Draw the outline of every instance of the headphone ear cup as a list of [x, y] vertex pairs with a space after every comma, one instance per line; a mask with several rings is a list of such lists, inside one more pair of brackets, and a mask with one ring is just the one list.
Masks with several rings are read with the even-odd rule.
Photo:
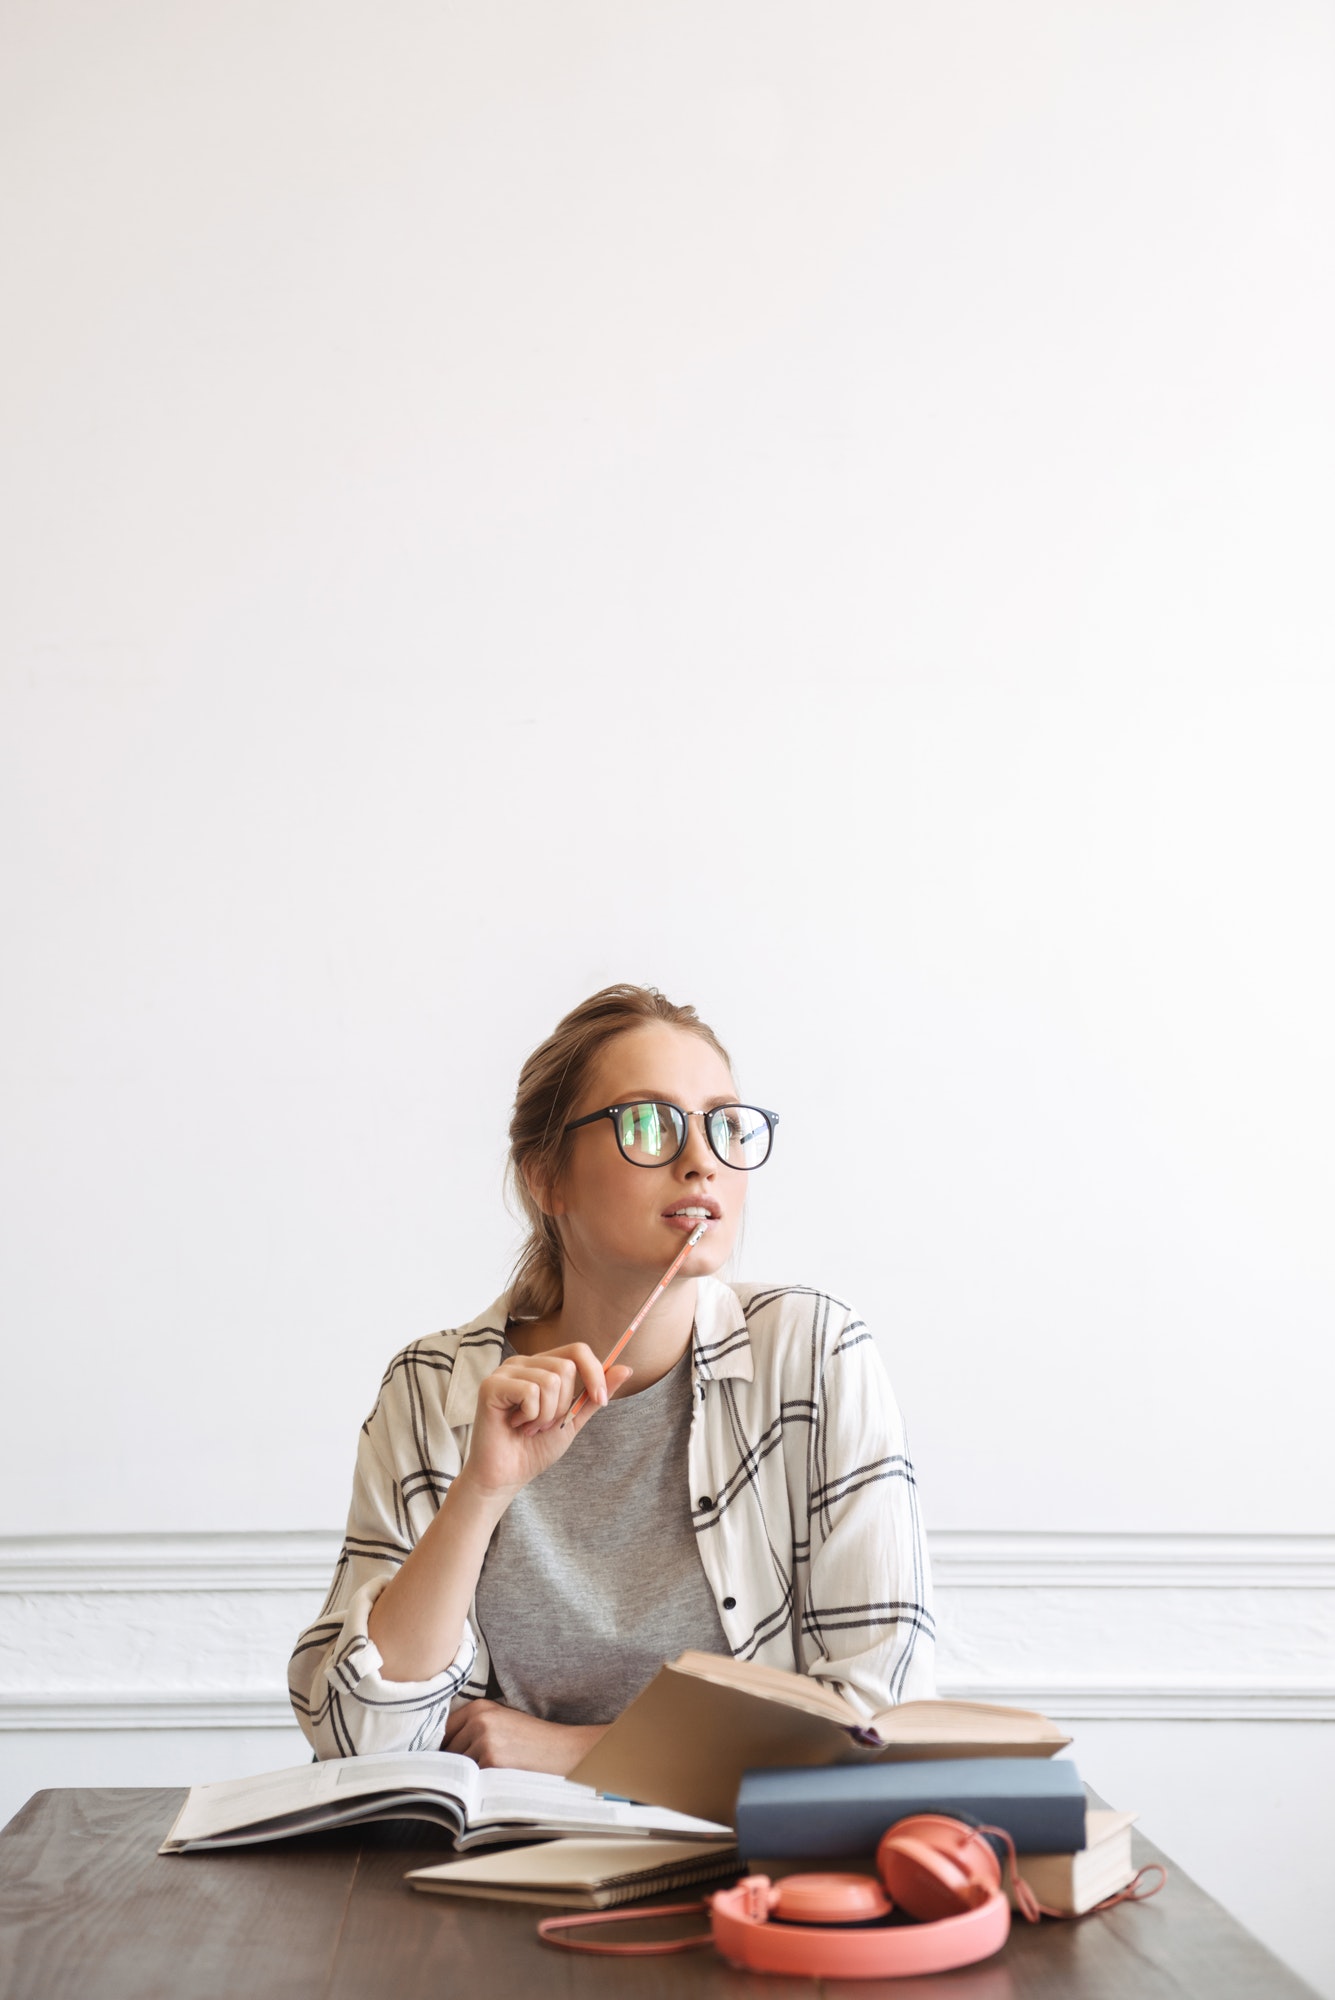
[[878, 1870], [891, 1901], [916, 1918], [928, 1921], [959, 1915], [982, 1905], [1001, 1888], [1001, 1867], [987, 1839], [962, 1822], [943, 1815], [921, 1814], [899, 1821], [882, 1836], [877, 1853]]
[[860, 1875], [814, 1873], [783, 1878], [770, 1889], [770, 1917], [788, 1923], [826, 1925], [865, 1923], [888, 1916], [891, 1906], [879, 1883]]

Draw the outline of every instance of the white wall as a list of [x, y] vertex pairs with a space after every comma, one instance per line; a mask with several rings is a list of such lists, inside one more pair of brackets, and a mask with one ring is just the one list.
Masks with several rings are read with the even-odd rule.
[[[1335, 17], [1327, 4], [760, 5], [215, 6], [53, 4], [0, 15], [0, 539], [8, 571], [0, 612], [6, 1385], [0, 1416], [0, 1528], [14, 1536], [327, 1529], [342, 1516], [354, 1433], [392, 1348], [487, 1303], [514, 1244], [497, 1192], [517, 1063], [567, 1005], [610, 977], [646, 978], [698, 1004], [736, 1049], [744, 1086], [783, 1111], [782, 1150], [755, 1193], [746, 1265], [841, 1290], [873, 1319], [909, 1415], [930, 1519], [942, 1530], [1302, 1535], [1334, 1526], [1325, 1439], [1335, 1299], [1335, 951], [1329, 919], [1335, 420]], [[888, 1107], [883, 1151], [868, 1148], [868, 1091]]]

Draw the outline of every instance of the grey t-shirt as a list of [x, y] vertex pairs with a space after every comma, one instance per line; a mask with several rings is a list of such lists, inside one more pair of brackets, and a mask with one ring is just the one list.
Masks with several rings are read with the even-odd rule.
[[517, 1494], [493, 1535], [476, 1588], [477, 1621], [491, 1653], [493, 1697], [537, 1717], [566, 1724], [607, 1723], [648, 1684], [662, 1663], [688, 1647], [729, 1655], [716, 1603], [701, 1565], [692, 1520], [687, 1458], [692, 1410], [690, 1350], [661, 1381], [596, 1413], [559, 1461]]

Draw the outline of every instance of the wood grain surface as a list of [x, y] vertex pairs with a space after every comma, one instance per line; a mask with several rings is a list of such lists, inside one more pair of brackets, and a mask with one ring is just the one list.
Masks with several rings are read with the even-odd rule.
[[[879, 1981], [793, 1980], [734, 1972], [710, 1950], [662, 1959], [601, 1960], [553, 1951], [537, 1943], [535, 1909], [413, 1893], [402, 1881], [406, 1870], [441, 1858], [447, 1848], [422, 1827], [403, 1822], [214, 1855], [159, 1857], [156, 1851], [183, 1799], [178, 1791], [111, 1789], [40, 1792], [0, 1836], [0, 1991], [7, 2000], [318, 2000], [438, 2000], [529, 2000], [535, 1994], [612, 2000], [887, 2000], [1198, 2000], [1313, 2000], [1312, 1991], [1170, 1862], [1168, 1886], [1156, 1900], [1072, 1924], [1015, 1925], [1003, 1952], [978, 1966], [927, 1978]], [[1164, 1858], [1140, 1839], [1137, 1860]]]

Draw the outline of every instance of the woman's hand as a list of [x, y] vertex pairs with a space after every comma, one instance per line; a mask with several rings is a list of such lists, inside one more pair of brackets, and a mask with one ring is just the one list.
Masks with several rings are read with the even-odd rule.
[[480, 1699], [451, 1707], [443, 1740], [444, 1749], [473, 1758], [482, 1767], [524, 1769], [567, 1776], [600, 1739], [608, 1725], [570, 1726], [547, 1722], [488, 1699]]
[[[533, 1355], [513, 1355], [481, 1384], [468, 1455], [459, 1477], [469, 1488], [507, 1504], [514, 1494], [562, 1456], [582, 1427], [634, 1372], [618, 1363], [606, 1371], [587, 1344], [581, 1342]], [[571, 1424], [565, 1418], [581, 1389], [588, 1390], [588, 1402]]]

